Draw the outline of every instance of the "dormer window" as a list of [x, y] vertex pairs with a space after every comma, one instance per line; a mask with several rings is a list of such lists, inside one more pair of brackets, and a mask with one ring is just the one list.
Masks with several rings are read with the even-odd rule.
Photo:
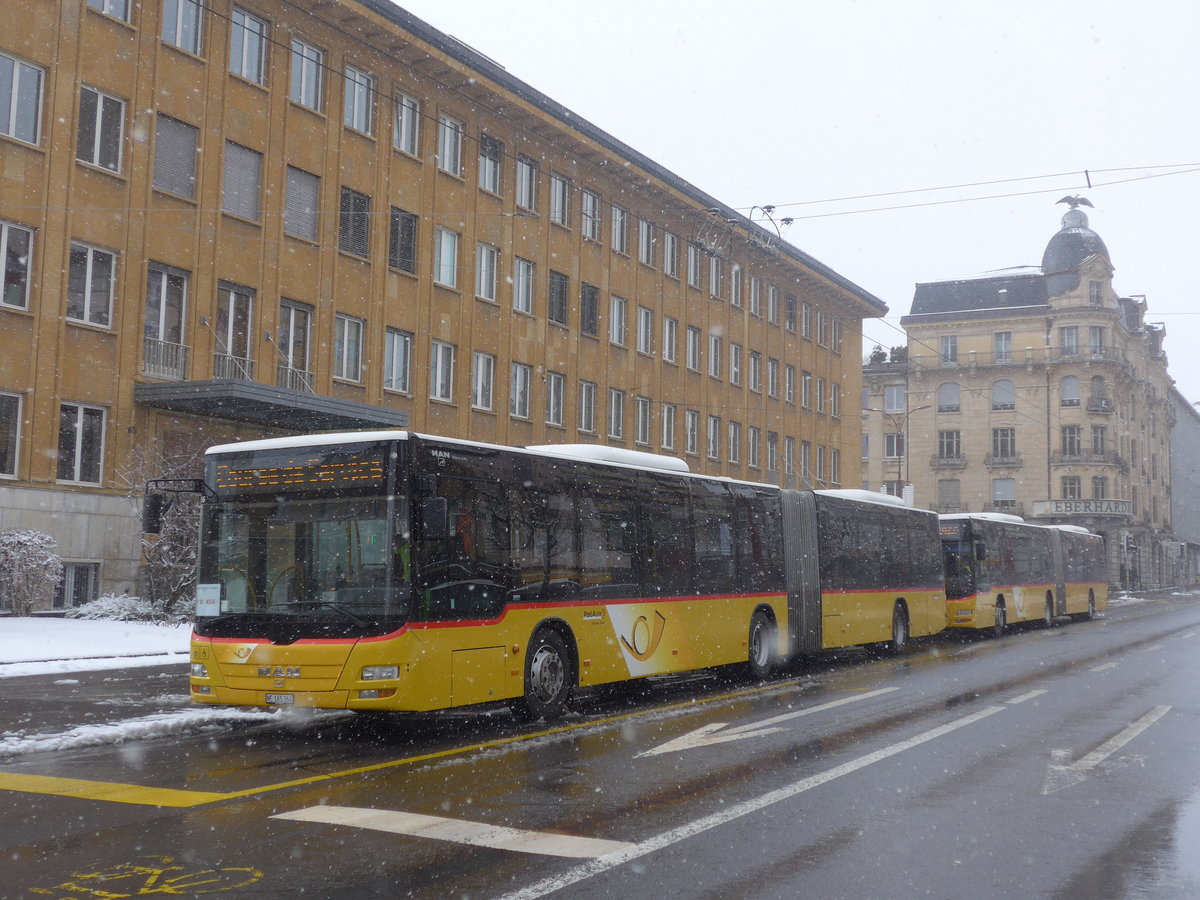
[[1104, 285], [1102, 281], [1093, 280], [1089, 282], [1089, 301], [1091, 306], [1102, 306], [1104, 298]]

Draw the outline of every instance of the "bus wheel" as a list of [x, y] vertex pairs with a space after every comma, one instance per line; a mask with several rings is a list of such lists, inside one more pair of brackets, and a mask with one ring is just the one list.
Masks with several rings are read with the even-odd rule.
[[532, 638], [526, 657], [524, 684], [524, 697], [512, 703], [512, 710], [519, 720], [530, 722], [540, 719], [551, 721], [561, 717], [565, 711], [571, 692], [573, 680], [571, 658], [565, 641], [561, 635], [551, 629], [542, 629]]
[[1051, 599], [1047, 599], [1045, 606], [1043, 620], [1043, 626], [1050, 629], [1053, 625], [1053, 608]]
[[894, 607], [892, 621], [892, 639], [887, 645], [888, 652], [894, 655], [902, 654], [909, 644], [910, 632], [908, 617], [904, 605], [897, 601]]
[[1002, 637], [1007, 623], [1005, 606], [1002, 601], [996, 604], [995, 609], [995, 623], [992, 629], [993, 636], [997, 638]]
[[748, 671], [755, 680], [764, 680], [770, 676], [774, 667], [773, 653], [776, 642], [776, 633], [775, 624], [767, 613], [760, 609], [753, 614], [750, 625], [749, 634]]

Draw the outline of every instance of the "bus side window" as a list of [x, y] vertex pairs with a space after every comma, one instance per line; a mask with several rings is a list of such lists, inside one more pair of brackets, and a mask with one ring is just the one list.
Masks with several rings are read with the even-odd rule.
[[692, 593], [692, 554], [688, 488], [677, 480], [643, 473], [638, 482], [639, 578], [645, 595], [683, 595]]
[[439, 480], [439, 497], [446, 505], [444, 538], [422, 540], [417, 547], [421, 556], [422, 606], [430, 619], [488, 618], [500, 613], [510, 587], [511, 576], [508, 502], [500, 485], [490, 481], [445, 477]]
[[571, 599], [580, 589], [580, 578], [575, 503], [564, 480], [551, 476], [530, 479], [529, 483], [510, 488], [509, 504], [512, 523], [510, 532], [511, 552], [515, 580], [514, 599], [530, 601]]
[[614, 599], [637, 596], [640, 591], [636, 565], [636, 472], [631, 470], [589, 467], [580, 470], [576, 511], [579, 531], [580, 576], [582, 596], [600, 599]]
[[736, 590], [736, 559], [733, 541], [733, 523], [729, 511], [731, 503], [728, 487], [723, 483], [703, 481], [692, 484], [692, 526], [695, 544], [695, 591], [700, 594], [717, 594], [730, 593]]

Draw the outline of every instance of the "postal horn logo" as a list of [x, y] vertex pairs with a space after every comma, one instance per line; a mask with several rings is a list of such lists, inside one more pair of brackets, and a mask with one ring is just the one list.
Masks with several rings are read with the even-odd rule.
[[643, 663], [651, 658], [658, 648], [665, 629], [666, 619], [657, 609], [654, 613], [653, 625], [645, 615], [639, 616], [632, 625], [629, 636], [621, 635], [621, 642], [631, 656]]

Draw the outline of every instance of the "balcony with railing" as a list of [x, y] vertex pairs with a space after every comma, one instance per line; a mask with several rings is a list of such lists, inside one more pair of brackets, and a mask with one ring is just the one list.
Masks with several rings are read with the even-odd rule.
[[1129, 466], [1127, 461], [1122, 458], [1118, 452], [1112, 451], [1099, 451], [1083, 450], [1073, 453], [1058, 451], [1051, 455], [1051, 465], [1083, 466], [1115, 466], [1123, 473], [1128, 472]]
[[143, 342], [143, 350], [142, 373], [150, 377], [168, 380], [187, 380], [189, 346], [146, 337]]
[[953, 456], [940, 456], [935, 454], [931, 458], [930, 463], [930, 467], [937, 470], [946, 469], [962, 469], [968, 467], [968, 461], [967, 457], [963, 455]]
[[278, 387], [301, 391], [308, 393], [315, 393], [313, 382], [314, 376], [312, 372], [280, 364], [277, 368], [277, 379], [276, 383]]
[[1027, 347], [1001, 352], [971, 350], [961, 351], [952, 359], [934, 354], [909, 356], [909, 363], [911, 372], [919, 373], [925, 370], [955, 370], [1017, 366], [1030, 366], [1072, 362], [1077, 363], [1126, 363], [1124, 352], [1114, 347], [1076, 347], [1072, 348], [1052, 347]]
[[990, 503], [984, 504], [981, 509], [982, 512], [988, 512], [1005, 513], [1014, 515], [1023, 516], [1025, 512], [1023, 503], [1013, 500], [995, 500]]
[[1023, 466], [1023, 458], [1020, 454], [1004, 455], [990, 453], [985, 454], [984, 465], [991, 468], [1015, 468]]
[[1101, 414], [1111, 414], [1114, 410], [1114, 404], [1112, 399], [1107, 397], [1092, 397], [1087, 400], [1086, 407], [1087, 412]]
[[253, 381], [254, 377], [255, 364], [253, 360], [215, 352], [213, 370], [215, 379], [233, 379]]

